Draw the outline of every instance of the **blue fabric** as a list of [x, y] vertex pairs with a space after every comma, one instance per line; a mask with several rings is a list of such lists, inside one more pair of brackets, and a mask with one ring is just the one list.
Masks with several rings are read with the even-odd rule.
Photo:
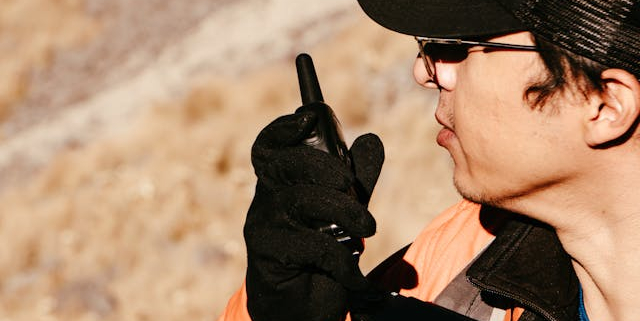
[[582, 321], [589, 321], [588, 315], [587, 315], [584, 303], [583, 292], [581, 286], [579, 288], [579, 320]]

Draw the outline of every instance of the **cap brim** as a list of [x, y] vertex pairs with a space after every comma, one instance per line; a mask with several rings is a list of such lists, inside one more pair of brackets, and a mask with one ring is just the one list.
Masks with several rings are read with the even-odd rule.
[[380, 25], [397, 32], [410, 35], [429, 37], [470, 37], [494, 35], [502, 34], [527, 29], [518, 20], [495, 1], [486, 0], [357, 0], [367, 15]]

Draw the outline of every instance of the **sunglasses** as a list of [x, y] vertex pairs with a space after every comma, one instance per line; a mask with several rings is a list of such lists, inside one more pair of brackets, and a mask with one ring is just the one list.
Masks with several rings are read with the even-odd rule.
[[458, 39], [442, 38], [434, 38], [420, 37], [416, 36], [415, 38], [418, 43], [419, 49], [419, 54], [424, 63], [427, 73], [431, 79], [435, 80], [436, 74], [436, 62], [444, 61], [447, 62], [458, 62], [466, 59], [469, 53], [469, 49], [476, 46], [485, 47], [485, 53], [488, 49], [501, 50], [512, 50], [539, 51], [538, 46], [526, 45], [508, 44], [504, 43], [475, 41]]

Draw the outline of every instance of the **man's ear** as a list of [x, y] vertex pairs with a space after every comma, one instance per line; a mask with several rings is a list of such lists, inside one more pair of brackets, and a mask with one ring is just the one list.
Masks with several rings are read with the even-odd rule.
[[634, 75], [622, 69], [608, 69], [601, 73], [601, 78], [604, 84], [602, 92], [597, 97], [599, 104], [590, 105], [589, 116], [586, 123], [585, 134], [585, 140], [591, 147], [600, 146], [613, 143], [625, 138], [632, 134], [635, 129], [638, 118], [640, 114], [640, 83]]

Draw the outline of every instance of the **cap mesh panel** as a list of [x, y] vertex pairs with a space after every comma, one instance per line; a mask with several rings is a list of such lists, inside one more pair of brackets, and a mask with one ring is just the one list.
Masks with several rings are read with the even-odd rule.
[[571, 0], [525, 0], [514, 13], [532, 32], [566, 49], [612, 68], [622, 68], [632, 73], [640, 79], [640, 11], [638, 1], [630, 0]]

